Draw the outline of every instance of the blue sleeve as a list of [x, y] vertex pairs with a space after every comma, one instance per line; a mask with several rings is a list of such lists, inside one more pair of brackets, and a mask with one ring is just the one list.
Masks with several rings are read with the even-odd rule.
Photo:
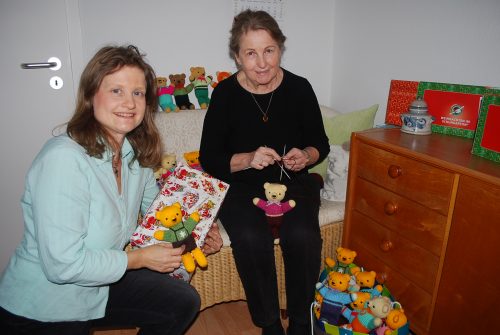
[[160, 190], [158, 185], [154, 176], [154, 173], [152, 169], [147, 169], [146, 183], [144, 193], [143, 200], [141, 206], [141, 213], [144, 215], [147, 210], [154, 200], [158, 194]]

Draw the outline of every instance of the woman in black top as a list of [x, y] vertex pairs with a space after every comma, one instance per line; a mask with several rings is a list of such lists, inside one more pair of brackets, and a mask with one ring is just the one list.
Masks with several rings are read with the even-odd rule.
[[291, 199], [296, 200], [296, 207], [284, 215], [279, 234], [285, 266], [288, 311], [290, 319], [288, 335], [310, 333], [309, 308], [314, 298], [314, 291], [321, 264], [321, 238], [318, 219], [320, 202], [318, 181], [307, 173], [308, 168], [325, 158], [329, 151], [328, 139], [324, 131], [319, 104], [309, 81], [280, 67], [285, 38], [274, 19], [267, 12], [247, 10], [236, 16], [233, 23], [230, 40], [230, 53], [235, 61], [239, 71], [219, 84], [212, 94], [211, 102], [205, 119], [200, 149], [200, 161], [205, 171], [229, 183], [230, 188], [220, 211], [219, 216], [230, 237], [237, 268], [244, 287], [252, 319], [256, 325], [263, 328], [262, 334], [284, 334], [279, 315], [279, 305], [272, 233], [263, 211], [252, 203], [254, 197], [265, 198], [263, 183], [268, 182], [285, 184], [287, 188], [285, 201]]

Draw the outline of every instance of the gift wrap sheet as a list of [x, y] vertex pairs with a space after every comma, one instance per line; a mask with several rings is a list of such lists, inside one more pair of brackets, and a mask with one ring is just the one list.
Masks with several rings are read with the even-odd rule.
[[[164, 242], [156, 240], [153, 235], [156, 230], [168, 230], [155, 217], [155, 213], [164, 207], [179, 202], [182, 208], [182, 212], [184, 220], [188, 218], [188, 216], [197, 210], [200, 216], [200, 220], [192, 233], [198, 247], [202, 247], [206, 236], [210, 228], [215, 221], [217, 213], [221, 205], [229, 187], [227, 183], [213, 177], [203, 171], [197, 170], [183, 164], [179, 164], [171, 173], [163, 176], [159, 182], [161, 189], [159, 193], [145, 214], [130, 240], [131, 248], [138, 248]], [[185, 269], [182, 264], [181, 267], [170, 275], [181, 279], [188, 280], [191, 278]]]

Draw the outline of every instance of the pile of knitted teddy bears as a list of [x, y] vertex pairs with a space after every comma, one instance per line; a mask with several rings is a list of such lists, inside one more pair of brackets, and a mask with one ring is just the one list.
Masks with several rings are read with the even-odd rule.
[[338, 334], [338, 327], [343, 329], [342, 334], [348, 334], [352, 332], [381, 335], [409, 335], [408, 322], [400, 303], [394, 301], [388, 290], [376, 282], [376, 273], [372, 271], [365, 271], [353, 263], [357, 253], [347, 248], [339, 247], [336, 251], [336, 259], [326, 257], [325, 262], [325, 268], [320, 276], [319, 281], [316, 285], [316, 294], [312, 309], [316, 319], [315, 325], [322, 333], [331, 334], [332, 328], [337, 328], [334, 333]]

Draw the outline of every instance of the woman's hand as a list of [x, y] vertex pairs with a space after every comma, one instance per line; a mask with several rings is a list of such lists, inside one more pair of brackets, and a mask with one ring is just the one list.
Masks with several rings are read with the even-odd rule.
[[214, 223], [208, 232], [203, 245], [202, 250], [205, 255], [209, 255], [218, 252], [221, 248], [223, 244], [222, 237], [221, 237], [219, 228], [217, 223]]
[[181, 256], [185, 247], [173, 248], [172, 243], [160, 243], [139, 249], [135, 249], [127, 252], [128, 260], [128, 265], [127, 269], [132, 269], [147, 268], [151, 270], [164, 273], [173, 271], [179, 267], [182, 261]]
[[300, 171], [313, 162], [311, 160], [310, 148], [304, 149], [292, 148], [282, 159], [284, 165], [286, 169], [297, 172]]
[[281, 161], [281, 157], [277, 154], [275, 150], [264, 146], [265, 147], [259, 147], [257, 150], [250, 154], [250, 160], [249, 167], [256, 169], [261, 170], [270, 165], [272, 165], [277, 161]]

